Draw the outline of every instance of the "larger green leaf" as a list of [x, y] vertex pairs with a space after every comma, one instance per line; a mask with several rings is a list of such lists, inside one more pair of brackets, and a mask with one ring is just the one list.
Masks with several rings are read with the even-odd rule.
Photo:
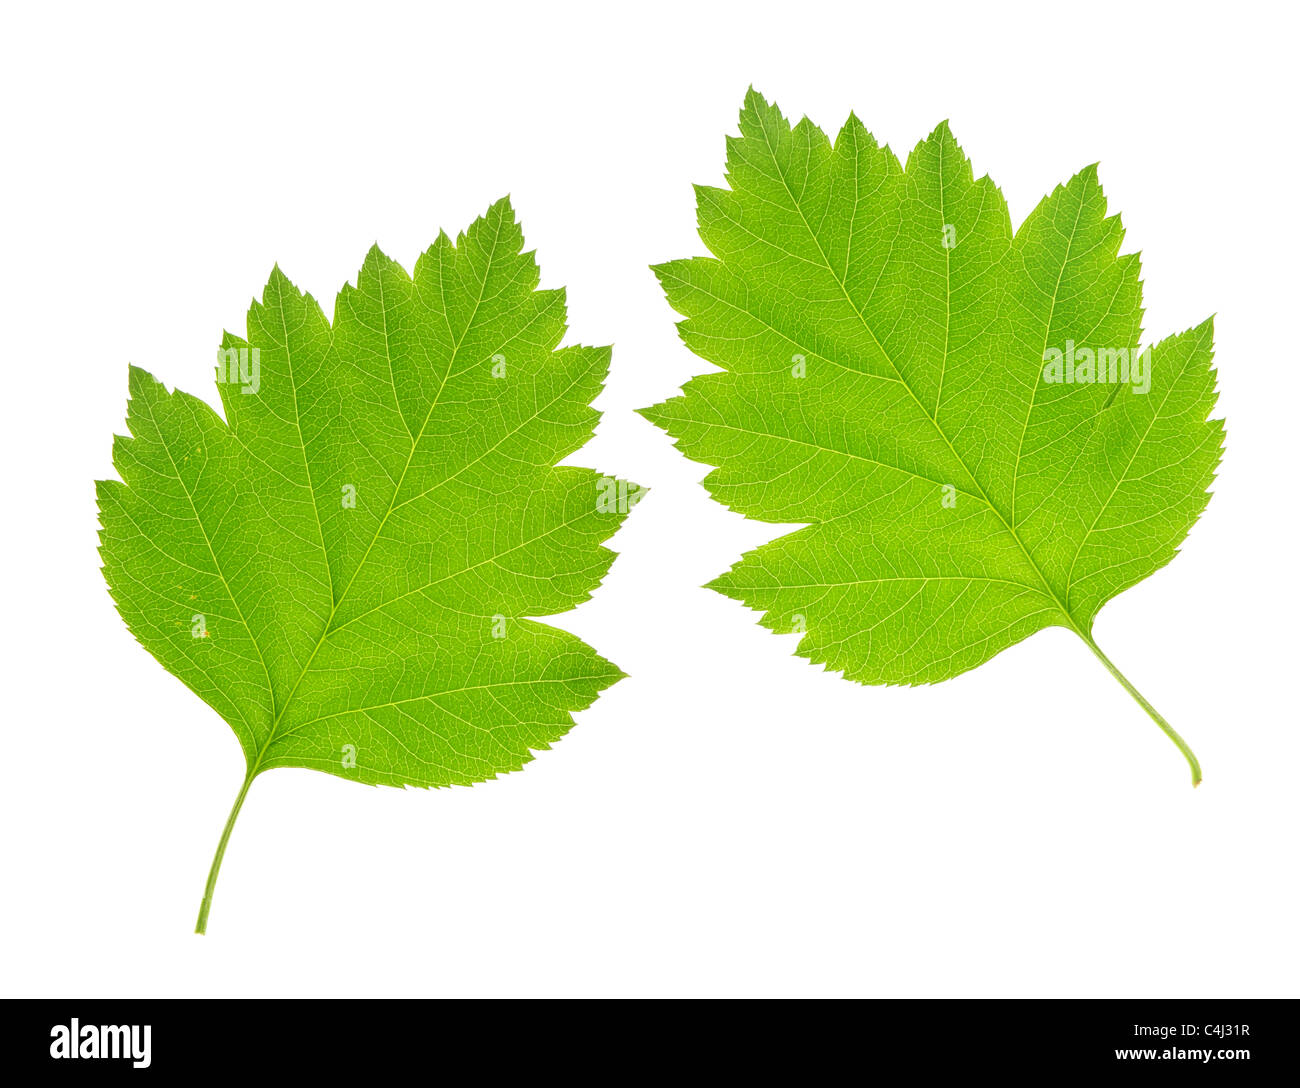
[[412, 276], [374, 247], [356, 279], [338, 294], [333, 322], [277, 269], [248, 315], [246, 337], [226, 334], [217, 365], [224, 420], [200, 399], [165, 388], [141, 369], [130, 369], [129, 436], [114, 441], [114, 464], [122, 480], [98, 482], [104, 572], [122, 617], [145, 648], [230, 723], [247, 757], [247, 777], [220, 843], [200, 915], [201, 932], [230, 829], [252, 779], [277, 766], [312, 768], [364, 783], [434, 787], [479, 782], [518, 768], [569, 730], [573, 716], [623, 674], [577, 638], [530, 618], [568, 611], [586, 598], [606, 573], [614, 554], [602, 545], [626, 514], [628, 488], [584, 468], [555, 467], [589, 438], [598, 415], [590, 406], [609, 368], [609, 348], [557, 347], [565, 331], [565, 292], [537, 289], [539, 272], [505, 199], [453, 242], [444, 234], [418, 259]]
[[921, 684], [953, 678], [1046, 626], [1061, 625], [1075, 631], [1183, 749], [1199, 782], [1200, 768], [1182, 740], [1101, 653], [1090, 632], [1102, 604], [1167, 563], [1202, 510], [1222, 450], [1223, 424], [1207, 418], [1215, 402], [1211, 321], [1140, 353], [1142, 308], [1138, 256], [1118, 254], [1123, 233], [1090, 166], [1045, 198], [1014, 233], [1002, 194], [988, 177], [978, 178], [944, 123], [915, 148], [904, 165], [851, 115], [833, 143], [806, 118], [792, 127], [776, 108], [751, 90], [740, 116], [741, 137], [728, 139], [727, 189], [697, 187], [700, 235], [714, 257], [674, 261], [655, 268], [690, 349], [724, 370], [692, 379], [681, 395], [643, 413], [670, 433], [689, 457], [717, 466], [704, 483], [717, 500], [751, 518], [810, 524], [746, 555], [712, 587], [764, 613], [762, 623], [776, 631], [804, 631], [797, 653], [864, 683]]

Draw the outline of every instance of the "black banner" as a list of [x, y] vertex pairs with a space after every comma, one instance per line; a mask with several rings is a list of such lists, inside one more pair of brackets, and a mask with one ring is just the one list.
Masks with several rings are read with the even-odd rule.
[[302, 1000], [11, 1000], [4, 1003], [3, 1064], [40, 1075], [135, 1079], [197, 1073], [217, 1076], [266, 1069], [302, 1074], [403, 1073], [440, 1075], [467, 1068], [497, 1077], [517, 1067], [521, 1076], [562, 1075], [565, 1068], [618, 1078], [626, 1071], [680, 1075], [686, 1068], [736, 1072], [759, 1064], [769, 1074], [790, 1063], [808, 1073], [846, 1064], [863, 1074], [903, 1067], [917, 1073], [1108, 1074], [1128, 1067], [1145, 1077], [1153, 1072], [1195, 1077], [1295, 1076], [1298, 1004], [1292, 1000], [871, 1000], [835, 1009], [818, 1000], [725, 1002], [660, 1000], [556, 1002], [553, 1009], [522, 1001]]

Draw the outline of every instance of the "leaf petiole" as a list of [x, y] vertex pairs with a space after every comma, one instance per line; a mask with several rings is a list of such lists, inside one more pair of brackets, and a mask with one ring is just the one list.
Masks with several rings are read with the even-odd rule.
[[1174, 743], [1183, 754], [1190, 765], [1194, 787], [1199, 785], [1202, 780], [1201, 768], [1195, 755], [1181, 736], [1124, 675], [1106, 655], [1089, 635], [1079, 632], [1080, 636], [1112, 675], [1129, 693]]
[[207, 921], [218, 876], [228, 841], [249, 788], [256, 775], [256, 770], [248, 774], [234, 803], [224, 828], [211, 865], [196, 925], [195, 933], [203, 935], [206, 933]]

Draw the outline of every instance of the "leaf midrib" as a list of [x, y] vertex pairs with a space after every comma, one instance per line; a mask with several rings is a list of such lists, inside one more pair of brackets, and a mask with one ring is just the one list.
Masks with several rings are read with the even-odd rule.
[[[787, 181], [761, 113], [758, 113], [759, 125], [776, 173], [794, 208], [818, 251], [822, 266], [840, 289], [846, 301], [923, 416], [931, 425], [968, 476], [978, 492], [978, 496], [1000, 521], [1008, 534], [1015, 542], [1041, 583], [1044, 593], [1053, 601], [1068, 625], [1086, 640], [1087, 635], [1059, 598], [1022, 540], [988, 496], [980, 483], [938, 423], [936, 418], [930, 415], [901, 370], [879, 340], [870, 324], [849, 293], [843, 280], [836, 274], [819, 238], [804, 214]], [[950, 300], [945, 296], [945, 310], [950, 309]]]
[[[410, 450], [402, 472], [390, 496], [388, 508], [380, 522], [371, 541], [344, 589], [333, 603], [322, 633], [279, 711], [273, 721], [267, 737], [247, 775], [249, 782], [258, 774], [267, 751], [278, 737], [277, 730], [320, 649], [331, 635], [334, 618], [373, 549], [395, 507], [395, 500], [401, 489], [420, 442], [423, 438], [451, 374], [457, 354], [473, 324], [482, 301], [500, 240], [502, 216], [499, 210], [496, 217], [494, 235], [488, 254], [474, 307], [449, 355], [443, 378], [432, 400], [418, 434], [413, 436]], [[386, 328], [389, 314], [381, 306]], [[448, 313], [444, 293], [443, 310], [445, 320]]]

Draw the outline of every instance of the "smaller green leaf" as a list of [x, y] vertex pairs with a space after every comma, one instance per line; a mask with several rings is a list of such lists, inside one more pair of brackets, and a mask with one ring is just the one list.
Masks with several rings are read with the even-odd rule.
[[227, 721], [244, 749], [248, 772], [214, 858], [197, 928], [203, 933], [221, 859], [246, 792], [257, 775], [276, 767], [305, 767], [368, 784], [433, 787], [473, 784], [519, 768], [568, 732], [573, 716], [624, 674], [577, 638], [537, 620], [584, 602], [604, 576], [615, 554], [604, 547], [640, 491], [585, 468], [556, 467], [590, 437], [598, 414], [590, 407], [609, 368], [610, 348], [557, 347], [565, 332], [565, 292], [538, 289], [539, 272], [506, 199], [501, 200], [454, 242], [442, 234], [408, 272], [375, 248], [336, 300], [333, 322], [277, 269], [249, 311], [245, 336], [227, 334], [218, 355], [218, 383], [225, 419], [192, 395], [169, 391], [141, 369], [130, 369], [129, 436], [114, 440], [114, 464], [122, 480], [98, 483], [104, 573], [119, 611], [140, 644]]

